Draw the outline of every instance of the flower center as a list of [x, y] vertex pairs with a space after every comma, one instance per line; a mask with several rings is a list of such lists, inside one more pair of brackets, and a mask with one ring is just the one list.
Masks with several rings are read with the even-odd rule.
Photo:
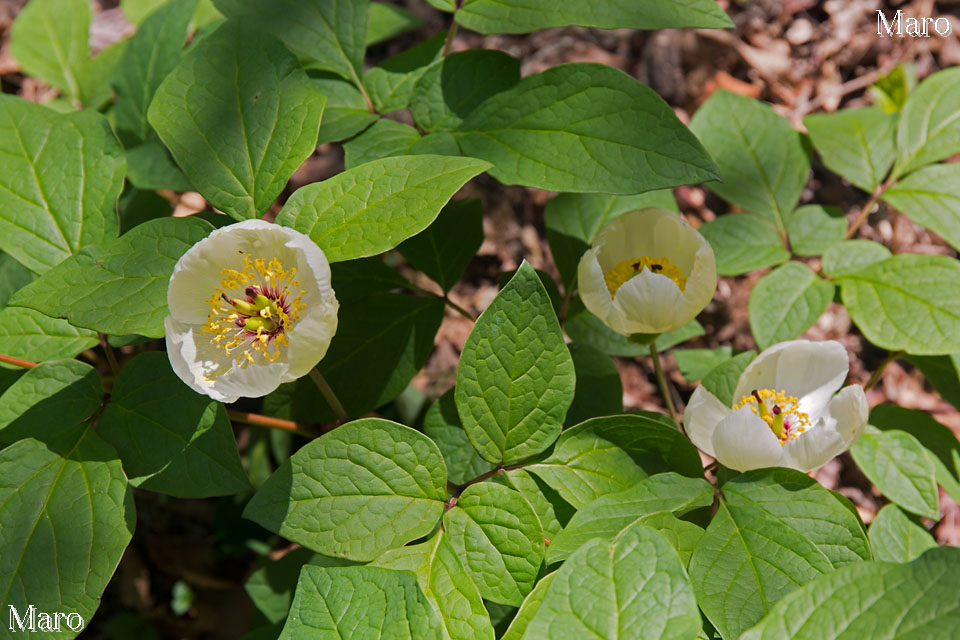
[[761, 389], [752, 391], [750, 396], [742, 396], [740, 401], [732, 407], [736, 409], [747, 406], [766, 423], [778, 438], [782, 447], [788, 442], [796, 439], [810, 427], [809, 416], [805, 413], [798, 411], [799, 399], [793, 396], [787, 396], [784, 390]]
[[630, 260], [624, 260], [619, 262], [612, 268], [605, 272], [605, 281], [613, 299], [617, 290], [626, 282], [637, 275], [645, 268], [649, 269], [652, 273], [657, 273], [665, 276], [672, 280], [682, 292], [685, 290], [686, 278], [680, 270], [665, 257], [656, 257], [643, 256]]
[[286, 334], [293, 326], [306, 306], [300, 296], [306, 293], [296, 279], [296, 268], [285, 269], [276, 256], [269, 261], [246, 254], [240, 270], [226, 268], [222, 270], [220, 284], [208, 301], [212, 310], [204, 329], [212, 335], [210, 342], [228, 356], [236, 358], [237, 365], [244, 367], [260, 358], [273, 362], [279, 355], [281, 346], [288, 346]]

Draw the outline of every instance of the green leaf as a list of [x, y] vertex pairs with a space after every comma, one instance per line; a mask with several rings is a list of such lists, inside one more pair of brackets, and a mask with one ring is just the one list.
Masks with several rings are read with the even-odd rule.
[[915, 65], [911, 63], [899, 63], [893, 70], [879, 78], [870, 88], [870, 92], [873, 103], [888, 113], [894, 113], [901, 111], [910, 93], [915, 89], [917, 82]]
[[494, 464], [483, 460], [470, 442], [461, 424], [454, 398], [454, 391], [451, 389], [432, 404], [424, 417], [423, 430], [437, 445], [442, 453], [447, 467], [449, 481], [460, 486], [495, 468]]
[[886, 504], [876, 515], [869, 529], [869, 540], [877, 559], [885, 562], [910, 563], [929, 549], [937, 547], [937, 543], [927, 530], [910, 518], [894, 504]]
[[374, 122], [378, 121], [378, 116], [370, 112], [362, 95], [357, 88], [334, 75], [323, 72], [310, 72], [309, 76], [317, 91], [326, 97], [326, 103], [319, 131], [317, 145], [339, 141], [349, 138], [362, 131]]
[[410, 149], [421, 137], [417, 130], [409, 125], [392, 120], [382, 118], [348, 142], [344, 143], [345, 166], [348, 170], [371, 161], [383, 158], [404, 155], [411, 155]]
[[[119, 5], [126, 18], [133, 24], [138, 25], [161, 6], [168, 2], [168, 0], [120, 0]], [[216, 9], [211, 0], [199, 0], [190, 25], [191, 31], [195, 31], [199, 28], [206, 25], [215, 18], [220, 17], [220, 13]]]
[[691, 477], [702, 477], [703, 473], [699, 455], [693, 446], [665, 416], [650, 415], [625, 415], [591, 419], [563, 432], [557, 441], [553, 451], [548, 457], [524, 468], [538, 476], [558, 492], [568, 502], [579, 509], [602, 496], [629, 488], [650, 475], [672, 471]]
[[765, 349], [771, 345], [798, 337], [815, 323], [828, 306], [834, 295], [834, 284], [820, 278], [803, 263], [792, 261], [783, 264], [761, 278], [751, 291], [748, 307], [751, 330], [760, 349]]
[[850, 450], [855, 462], [870, 480], [886, 497], [908, 511], [935, 520], [940, 518], [935, 466], [933, 456], [911, 435], [904, 431], [867, 429], [857, 440]]
[[701, 28], [730, 28], [734, 25], [714, 0], [647, 0], [640, 4], [615, 0], [599, 0], [588, 5], [579, 3], [555, 3], [544, 0], [510, 0], [503, 2], [492, 0], [471, 0], [455, 13], [457, 22], [470, 29], [484, 34], [503, 33], [528, 33], [554, 27], [577, 25], [607, 29], [627, 28], [652, 30], [659, 29], [696, 27]]
[[956, 408], [960, 408], [960, 354], [953, 354], [949, 356], [908, 356], [907, 359], [921, 371], [928, 382], [937, 390], [941, 397]]
[[885, 192], [882, 199], [906, 215], [916, 223], [935, 232], [956, 249], [960, 248], [960, 187], [957, 182], [960, 178], [960, 167], [953, 162], [925, 167], [912, 173]]
[[634, 195], [623, 196], [591, 193], [576, 194], [563, 193], [551, 199], [544, 209], [544, 220], [551, 253], [560, 272], [565, 290], [572, 287], [577, 275], [577, 267], [582, 256], [589, 248], [596, 234], [605, 226], [626, 212], [652, 206], [660, 207], [677, 211], [677, 205], [671, 190], [656, 190]]
[[368, 46], [379, 43], [415, 29], [422, 24], [423, 20], [401, 6], [384, 2], [370, 2], [365, 43]]
[[17, 291], [33, 281], [36, 277], [31, 271], [19, 263], [10, 256], [5, 254], [0, 254], [0, 312], [4, 309], [10, 297]]
[[78, 79], [80, 87], [80, 101], [89, 110], [103, 110], [113, 97], [113, 89], [109, 80], [119, 64], [128, 43], [122, 39], [103, 50], [81, 67]]
[[123, 367], [111, 393], [111, 400], [98, 422], [98, 434], [117, 449], [132, 486], [183, 498], [198, 498], [239, 493], [250, 488], [237, 451], [234, 434], [223, 405], [191, 390], [174, 374], [163, 352], [147, 352], [136, 357]]
[[403, 52], [384, 61], [363, 75], [363, 84], [369, 93], [376, 111], [380, 113], [387, 113], [408, 108], [418, 82], [427, 70], [440, 59], [446, 32], [441, 32]]
[[329, 567], [344, 566], [351, 564], [350, 562], [317, 554], [307, 549], [300, 548], [290, 551], [275, 561], [264, 556], [259, 559], [256, 569], [245, 582], [244, 587], [257, 609], [271, 623], [281, 623], [286, 619], [293, 600], [295, 590], [302, 567], [306, 565]]
[[211, 224], [199, 219], [170, 217], [153, 220], [140, 224], [122, 237], [83, 249], [20, 291], [11, 299], [10, 304], [30, 307], [48, 315], [66, 319], [73, 325], [107, 333], [121, 335], [133, 333], [155, 338], [164, 336], [163, 319], [168, 313], [166, 294], [170, 276], [177, 261], [188, 249], [211, 231]]
[[892, 177], [899, 177], [916, 169], [943, 159], [960, 152], [960, 114], [957, 110], [957, 105], [960, 100], [960, 69], [952, 68], [932, 74], [924, 80], [908, 97], [903, 107], [897, 132], [897, 159], [892, 172]]
[[125, 163], [121, 146], [104, 118], [92, 111], [60, 115], [42, 106], [5, 94], [0, 99], [0, 153], [4, 158], [4, 169], [0, 177], [0, 248], [32, 271], [42, 274], [84, 246], [116, 236], [118, 227], [116, 205], [123, 183]]
[[[271, 206], [293, 173], [314, 150], [325, 100], [305, 74], [294, 56], [277, 41], [249, 23], [241, 24], [228, 22], [191, 47], [157, 90], [148, 112], [148, 119], [196, 189], [214, 206], [239, 220], [258, 217]], [[287, 15], [274, 6], [271, 15]]]
[[[258, 30], [271, 34], [293, 50], [315, 61], [318, 66], [338, 74], [358, 85], [366, 43], [368, 13], [370, 4], [368, 0], [215, 0], [215, 4], [229, 19], [257, 26]], [[282, 108], [280, 113], [287, 114]]]
[[566, 425], [578, 424], [590, 418], [623, 413], [623, 391], [619, 371], [610, 357], [586, 345], [570, 344], [569, 347], [576, 372], [576, 387], [574, 397], [565, 420]]
[[829, 248], [822, 256], [822, 270], [825, 275], [834, 278], [839, 278], [853, 273], [874, 263], [883, 261], [893, 254], [883, 245], [873, 241], [862, 239], [855, 239], [842, 242]]
[[748, 350], [733, 357], [721, 363], [708, 372], [700, 383], [726, 406], [733, 406], [733, 395], [740, 376], [757, 354], [754, 350]]
[[412, 283], [387, 265], [377, 257], [372, 257], [331, 264], [332, 281], [337, 283], [336, 296], [343, 306], [360, 300], [371, 295], [412, 289]]
[[417, 578], [413, 573], [367, 566], [361, 567], [317, 567], [306, 565], [302, 570], [290, 614], [280, 636], [280, 640], [299, 640], [309, 638], [316, 640], [339, 640], [343, 638], [354, 640], [442, 640], [442, 626], [428, 599], [418, 587]]
[[824, 207], [820, 205], [806, 205], [796, 210], [788, 220], [788, 238], [793, 253], [800, 256], [819, 256], [833, 246], [844, 241], [847, 225], [841, 210], [833, 207]]
[[740, 275], [759, 269], [779, 264], [789, 260], [790, 254], [784, 246], [783, 239], [772, 225], [754, 215], [734, 213], [723, 215], [714, 220], [703, 225], [699, 231], [710, 243], [715, 253], [718, 274], [724, 276]]
[[10, 40], [11, 52], [20, 64], [24, 73], [35, 77], [73, 97], [80, 98], [80, 77], [89, 61], [89, 33], [91, 18], [91, 6], [86, 0], [34, 0], [19, 13], [11, 28]]
[[658, 531], [677, 552], [684, 567], [688, 566], [694, 550], [705, 532], [703, 528], [689, 521], [680, 519], [671, 513], [667, 512], [659, 512], [640, 518], [642, 524]]
[[[631, 342], [624, 336], [615, 332], [604, 324], [600, 319], [586, 309], [578, 298], [574, 298], [564, 325], [564, 329], [569, 337], [576, 343], [586, 345], [610, 356], [636, 357], [649, 355], [649, 345], [643, 345]], [[662, 352], [693, 337], [704, 335], [705, 330], [695, 318], [686, 325], [675, 331], [662, 334], [655, 340], [657, 349]]]
[[0, 397], [0, 442], [10, 443], [30, 437], [46, 442], [66, 429], [84, 421], [100, 407], [102, 395], [101, 378], [91, 366], [76, 360], [65, 360], [46, 361], [32, 368], [14, 382]]
[[900, 254], [844, 275], [841, 279], [841, 292], [843, 301], [853, 320], [869, 341], [875, 345], [892, 351], [901, 350], [920, 355], [938, 355], [960, 352], [960, 262], [950, 257]]
[[153, 96], [163, 80], [176, 66], [183, 49], [189, 23], [197, 4], [197, 0], [174, 0], [163, 5], [145, 19], [127, 45], [110, 82], [117, 94], [113, 112], [118, 130], [132, 135], [136, 140], [145, 141], [152, 130], [146, 116]]
[[776, 227], [782, 235], [785, 231], [788, 217], [798, 202], [810, 169], [810, 158], [800, 136], [783, 117], [776, 114], [770, 106], [762, 102], [719, 89], [699, 108], [691, 121], [690, 128], [700, 139], [719, 167], [723, 182], [709, 184], [712, 190], [727, 201], [761, 216]]
[[177, 191], [192, 191], [193, 187], [186, 177], [174, 161], [168, 150], [157, 139], [152, 139], [146, 142], [130, 148], [126, 151], [128, 168], [127, 179], [134, 187], [144, 190], [152, 190], [169, 189]]
[[594, 539], [609, 540], [637, 521], [647, 522], [650, 516], [660, 513], [674, 513], [681, 515], [696, 508], [711, 506], [715, 490], [702, 478], [690, 478], [669, 472], [652, 475], [623, 491], [605, 495], [587, 504], [576, 513], [561, 533], [551, 543], [547, 550], [547, 562], [551, 564], [565, 559], [586, 543]]
[[833, 571], [832, 563], [810, 540], [780, 520], [770, 518], [766, 511], [745, 505], [728, 505], [721, 502], [718, 510], [694, 551], [688, 569], [699, 606], [725, 639], [736, 638], [766, 615], [778, 600], [819, 575]]
[[897, 114], [887, 112], [875, 106], [837, 111], [833, 113], [808, 115], [803, 121], [813, 144], [820, 155], [826, 167], [839, 174], [864, 191], [872, 193], [887, 175], [896, 156], [896, 136]]
[[577, 63], [559, 65], [525, 78], [511, 88], [494, 95], [475, 108], [455, 133], [463, 153], [495, 163], [491, 175], [505, 184], [518, 184], [556, 191], [632, 194], [719, 178], [716, 168], [698, 141], [657, 94], [620, 70], [599, 64]]
[[305, 233], [324, 250], [328, 260], [334, 262], [375, 255], [396, 247], [401, 242], [425, 229], [437, 216], [440, 210], [466, 182], [488, 168], [490, 164], [476, 159], [421, 155], [393, 157], [374, 161], [339, 174], [325, 181], [300, 188], [288, 199], [277, 219], [278, 223]]
[[540, 579], [533, 590], [526, 597], [501, 639], [502, 640], [522, 640], [528, 625], [538, 610], [556, 573], [551, 573]]
[[674, 350], [672, 353], [677, 363], [677, 367], [685, 379], [689, 382], [697, 382], [707, 375], [712, 369], [733, 357], [732, 348], [727, 346], [723, 346], [716, 349], [686, 349]]
[[98, 344], [98, 339], [95, 333], [86, 329], [78, 329], [64, 320], [49, 317], [32, 309], [11, 306], [0, 311], [0, 353], [17, 358], [33, 361], [42, 361], [63, 358], [72, 358], [81, 352]]
[[695, 318], [681, 328], [671, 332], [667, 332], [659, 335], [655, 342], [656, 347], [659, 352], [664, 352], [672, 347], [685, 342], [695, 337], [705, 335], [705, 329]]
[[677, 640], [693, 640], [702, 626], [691, 584], [676, 552], [661, 534], [641, 523], [629, 528], [612, 541], [593, 540], [574, 553], [555, 574], [542, 602], [529, 624], [524, 637], [551, 640], [588, 637], [609, 640], [640, 638], [657, 638]]
[[426, 132], [455, 130], [476, 106], [492, 95], [510, 88], [520, 81], [520, 60], [500, 51], [481, 49], [473, 49], [448, 55], [438, 64], [430, 66], [420, 78], [410, 99], [410, 112], [419, 127]]
[[383, 552], [430, 533], [443, 513], [446, 496], [446, 471], [440, 451], [428, 437], [407, 427], [381, 419], [368, 418], [351, 422], [309, 443], [284, 462], [248, 503], [243, 516], [292, 541], [326, 555], [361, 561], [372, 560]]
[[503, 471], [493, 477], [490, 481], [501, 481], [508, 486], [520, 492], [530, 505], [536, 514], [542, 527], [545, 538], [552, 538], [559, 534], [575, 512], [574, 508], [559, 496], [560, 495], [541, 480], [523, 469], [513, 469]]
[[573, 395], [575, 382], [574, 366], [546, 291], [533, 268], [526, 261], [477, 320], [464, 345], [457, 372], [456, 403], [467, 435], [483, 458], [492, 462], [511, 462], [542, 452], [558, 437]]
[[[127, 232], [134, 227], [147, 221], [158, 218], [169, 217], [174, 210], [173, 203], [161, 196], [157, 192], [132, 188], [126, 190], [119, 203], [121, 235]], [[225, 215], [216, 214], [210, 212], [203, 218], [208, 220], [217, 217], [232, 221]], [[203, 216], [203, 213], [194, 215]]]
[[[28, 437], [0, 451], [0, 528], [5, 533], [0, 540], [0, 606], [9, 616], [11, 606], [23, 616], [31, 605], [43, 612], [75, 613], [88, 622], [99, 605], [100, 597], [132, 536], [136, 518], [132, 495], [120, 464], [111, 448], [98, 438], [93, 428], [78, 426], [63, 433], [48, 445]], [[68, 631], [56, 637], [73, 637]]]
[[813, 581], [783, 599], [758, 625], [742, 636], [740, 640], [820, 640], [827, 637], [836, 640], [859, 640], [867, 637], [873, 640], [948, 640], [955, 637], [960, 618], [960, 607], [956, 597], [960, 584], [960, 552], [955, 548], [946, 547], [931, 550], [910, 564], [896, 564], [872, 562], [848, 566]]
[[835, 567], [871, 559], [871, 553], [863, 526], [857, 514], [847, 509], [834, 494], [803, 473], [787, 468], [748, 471], [723, 484], [723, 496], [730, 507], [752, 507], [764, 512], [768, 519], [777, 521], [801, 534], [821, 551]]
[[472, 198], [449, 203], [442, 209], [437, 218], [427, 229], [403, 242], [397, 248], [412, 266], [424, 273], [440, 285], [443, 290], [448, 292], [457, 282], [483, 242], [483, 210], [480, 200]]
[[404, 571], [411, 571], [416, 575], [419, 586], [442, 623], [443, 639], [448, 640], [467, 638], [482, 640], [494, 640], [494, 630], [476, 585], [471, 580], [464, 566], [450, 542], [450, 536], [440, 530], [427, 542], [388, 551], [374, 561], [371, 566]]
[[460, 495], [455, 506], [444, 514], [443, 526], [457, 555], [463, 559], [466, 568], [482, 596], [487, 600], [519, 607], [524, 597], [533, 589], [543, 560], [545, 544], [543, 532], [539, 519], [526, 499], [518, 492], [499, 484], [484, 482], [471, 485]]

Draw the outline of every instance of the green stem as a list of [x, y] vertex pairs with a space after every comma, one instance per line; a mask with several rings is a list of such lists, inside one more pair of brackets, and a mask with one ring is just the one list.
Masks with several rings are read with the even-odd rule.
[[566, 289], [564, 295], [559, 311], [559, 318], [561, 323], [565, 321], [570, 308], [573, 293], [576, 288], [578, 280], [577, 274], [575, 274], [569, 285]]
[[341, 403], [321, 373], [315, 367], [308, 373], [341, 423], [349, 421], [349, 416]]
[[102, 333], [98, 333], [100, 343], [104, 351], [110, 369], [114, 376], [117, 377], [120, 369], [118, 361], [112, 348], [109, 344], [107, 336]]
[[442, 298], [445, 303], [446, 304], [466, 318], [474, 322], [476, 319], [472, 314], [457, 304], [453, 302], [450, 298], [445, 295]]
[[455, 13], [454, 18], [452, 22], [451, 26], [449, 30], [442, 50], [442, 56], [445, 57], [449, 54], [453, 41], [458, 30], [458, 24], [455, 19]]
[[890, 179], [880, 185], [878, 185], [869, 199], [848, 229], [845, 235], [845, 239], [850, 239], [861, 225], [865, 222], [867, 218], [883, 194], [888, 189], [894, 184], [895, 180]]
[[896, 351], [890, 353], [887, 357], [873, 373], [864, 386], [864, 391], [868, 390], [877, 384], [880, 380], [884, 371], [889, 364], [903, 355], [904, 355], [904, 351]]
[[659, 354], [656, 347], [655, 341], [651, 341], [649, 345], [651, 357], [652, 358], [659, 387], [663, 399], [670, 416], [679, 427], [679, 422], [677, 414], [669, 388], [667, 379], [663, 370]]

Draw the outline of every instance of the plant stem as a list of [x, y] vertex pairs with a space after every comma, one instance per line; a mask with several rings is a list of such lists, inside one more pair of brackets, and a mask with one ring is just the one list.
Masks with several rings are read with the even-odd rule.
[[864, 223], [876, 204], [884, 193], [895, 181], [890, 179], [877, 187], [869, 199], [848, 229], [845, 235], [845, 239], [850, 239], [861, 225]]
[[668, 382], [663, 370], [659, 354], [656, 347], [655, 341], [651, 341], [649, 345], [651, 357], [653, 362], [660, 390], [663, 399], [670, 416], [679, 427], [679, 422], [669, 387]]
[[568, 287], [566, 288], [562, 302], [560, 307], [558, 316], [561, 322], [564, 322], [569, 312], [573, 293], [576, 288], [578, 280], [577, 274], [574, 274], [574, 276]]
[[312, 431], [305, 425], [293, 421], [282, 419], [251, 413], [228, 409], [227, 412], [231, 420], [246, 424], [285, 431], [306, 437], [314, 438], [318, 435]]
[[445, 295], [442, 298], [446, 304], [466, 318], [474, 322], [476, 319], [472, 314], [457, 304], [453, 302], [450, 298]]
[[322, 374], [316, 368], [312, 368], [309, 373], [310, 376], [341, 423], [349, 421], [349, 416]]
[[[442, 51], [442, 56], [446, 57], [450, 51], [453, 41], [458, 30], [458, 24], [454, 19], [448, 32]], [[455, 19], [455, 13], [454, 16]]]
[[896, 351], [890, 353], [876, 370], [872, 374], [864, 386], [864, 391], [868, 390], [877, 384], [880, 380], [884, 371], [889, 364], [904, 354], [904, 351]]
[[4, 362], [12, 365], [21, 367], [26, 368], [32, 368], [38, 365], [38, 363], [21, 359], [6, 355], [0, 354], [0, 362]]
[[98, 333], [100, 343], [104, 351], [110, 369], [114, 376], [117, 377], [120, 369], [118, 361], [112, 348], [109, 344], [107, 336], [102, 333]]

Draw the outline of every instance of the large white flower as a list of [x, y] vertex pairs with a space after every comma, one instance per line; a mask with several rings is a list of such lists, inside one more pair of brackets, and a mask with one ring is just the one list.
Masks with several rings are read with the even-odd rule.
[[776, 344], [763, 352], [742, 372], [735, 390], [733, 407], [727, 407], [701, 385], [695, 391], [686, 409], [683, 422], [688, 436], [695, 445], [727, 467], [740, 471], [773, 466], [784, 466], [807, 472], [824, 464], [850, 447], [867, 425], [868, 407], [862, 386], [850, 385], [834, 395], [846, 378], [849, 366], [847, 351], [836, 341], [813, 342], [802, 339]]
[[623, 335], [663, 333], [681, 328], [694, 318], [711, 300], [717, 285], [715, 259], [712, 249], [706, 240], [677, 214], [662, 208], [651, 207], [624, 214], [602, 229], [580, 261], [578, 269], [579, 292], [585, 306], [613, 330]]
[[165, 319], [166, 345], [172, 368], [188, 386], [219, 401], [232, 402], [241, 397], [260, 397], [276, 389], [281, 383], [293, 381], [308, 373], [324, 356], [337, 327], [338, 302], [332, 289], [330, 267], [322, 250], [303, 233], [260, 220], [250, 220], [218, 229], [189, 249], [177, 262], [170, 280], [167, 299], [170, 315]]

